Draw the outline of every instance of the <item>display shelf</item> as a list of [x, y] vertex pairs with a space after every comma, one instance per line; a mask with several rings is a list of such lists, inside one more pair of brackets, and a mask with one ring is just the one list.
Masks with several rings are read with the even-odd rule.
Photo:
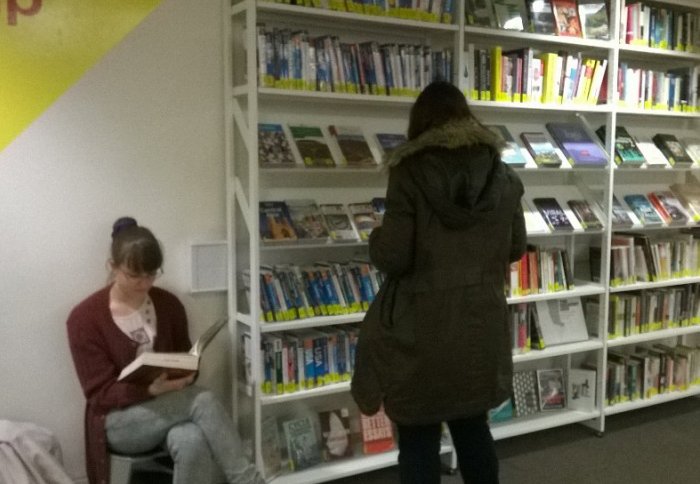
[[327, 396], [340, 393], [348, 392], [350, 389], [350, 382], [339, 382], [312, 389], [277, 395], [263, 395], [261, 398], [262, 405], [273, 405], [314, 398]]
[[513, 42], [528, 45], [534, 45], [539, 47], [548, 46], [552, 48], [567, 47], [574, 47], [577, 49], [584, 49], [588, 51], [595, 51], [606, 52], [615, 48], [615, 43], [610, 41], [591, 39], [585, 39], [574, 37], [541, 34], [511, 30], [465, 25], [464, 32], [470, 41], [477, 40], [484, 43]]
[[640, 399], [608, 406], [604, 407], [604, 414], [608, 416], [661, 404], [681, 399], [700, 395], [700, 386], [692, 386], [690, 389], [682, 391], [675, 391], [654, 396], [654, 397], [644, 399]]
[[691, 325], [693, 326], [688, 326], [652, 331], [644, 333], [616, 338], [608, 339], [607, 344], [608, 348], [632, 345], [644, 342], [655, 341], [668, 338], [672, 338], [692, 334], [696, 334], [700, 333], [700, 325]]
[[652, 282], [639, 282], [632, 284], [628, 284], [617, 286], [610, 286], [610, 293], [618, 293], [648, 289], [652, 289], [675, 286], [691, 284], [700, 282], [700, 276], [676, 278]]
[[559, 410], [545, 411], [529, 416], [517, 418], [506, 422], [491, 425], [491, 430], [494, 440], [498, 440], [513, 437], [538, 431], [591, 420], [599, 417], [599, 411], [595, 410], [590, 412], [565, 409]]
[[[259, 329], [261, 333], [281, 331], [287, 331], [344, 324], [358, 323], [362, 321], [365, 313], [354, 313], [352, 314], [314, 317], [310, 318], [287, 321], [269, 322], [260, 322]], [[237, 313], [237, 320], [247, 326], [252, 326], [251, 314]]]
[[586, 341], [571, 343], [549, 346], [541, 350], [532, 349], [526, 353], [514, 354], [513, 359], [514, 364], [530, 361], [542, 360], [560, 356], [599, 350], [604, 348], [603, 340], [592, 338]]
[[512, 296], [507, 298], [508, 304], [514, 304], [548, 300], [568, 298], [569, 297], [580, 297], [596, 295], [601, 295], [605, 293], [605, 288], [603, 285], [587, 281], [575, 281], [574, 289], [569, 290], [520, 296]]

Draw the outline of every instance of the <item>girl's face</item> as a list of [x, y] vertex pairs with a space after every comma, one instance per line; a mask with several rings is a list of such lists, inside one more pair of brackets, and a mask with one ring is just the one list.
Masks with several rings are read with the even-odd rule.
[[158, 270], [144, 273], [137, 273], [123, 265], [114, 268], [115, 278], [114, 282], [123, 293], [129, 295], [144, 295], [150, 290], [153, 285], [155, 280], [162, 274], [162, 270]]

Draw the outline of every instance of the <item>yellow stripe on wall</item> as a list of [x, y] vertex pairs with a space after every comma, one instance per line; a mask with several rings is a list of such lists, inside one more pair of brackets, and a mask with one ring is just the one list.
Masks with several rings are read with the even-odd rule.
[[151, 13], [162, 0], [0, 0], [0, 152], [6, 147], [105, 54]]

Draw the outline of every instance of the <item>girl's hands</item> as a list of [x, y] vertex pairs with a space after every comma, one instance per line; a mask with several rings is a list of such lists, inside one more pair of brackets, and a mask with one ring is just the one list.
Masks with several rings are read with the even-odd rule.
[[168, 379], [167, 373], [164, 372], [155, 379], [148, 387], [148, 391], [152, 396], [156, 396], [173, 391], [180, 390], [193, 383], [195, 377], [194, 373], [185, 377], [174, 379]]

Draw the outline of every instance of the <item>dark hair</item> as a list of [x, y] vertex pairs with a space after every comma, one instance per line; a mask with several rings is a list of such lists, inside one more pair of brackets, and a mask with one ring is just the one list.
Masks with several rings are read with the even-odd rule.
[[140, 226], [134, 218], [128, 217], [121, 217], [114, 222], [112, 229], [111, 260], [115, 266], [123, 266], [136, 273], [146, 273], [155, 271], [161, 268], [163, 261], [163, 255], [159, 242], [148, 228]]
[[439, 127], [453, 120], [473, 118], [465, 97], [459, 89], [447, 81], [433, 81], [419, 95], [411, 109], [407, 136], [409, 140], [414, 139], [427, 130]]

